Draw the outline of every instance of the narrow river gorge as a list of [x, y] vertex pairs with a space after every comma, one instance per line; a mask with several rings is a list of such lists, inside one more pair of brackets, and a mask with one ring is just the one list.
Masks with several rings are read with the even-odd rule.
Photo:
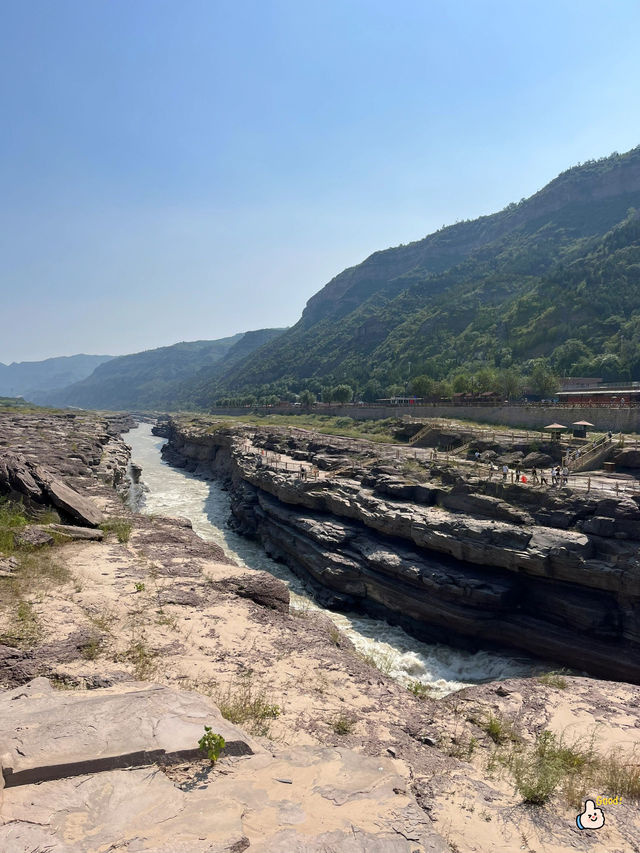
[[261, 545], [235, 533], [227, 524], [230, 513], [230, 497], [219, 483], [172, 467], [161, 459], [161, 449], [167, 440], [151, 434], [151, 424], [143, 423], [124, 437], [131, 450], [131, 460], [142, 468], [141, 485], [136, 501], [138, 510], [147, 513], [188, 518], [197, 534], [204, 540], [216, 543], [239, 565], [266, 571], [285, 582], [290, 589], [292, 609], [321, 609], [350, 639], [359, 651], [373, 659], [378, 666], [402, 683], [420, 682], [428, 686], [434, 696], [442, 696], [470, 684], [529, 674], [536, 669], [536, 662], [524, 657], [511, 657], [483, 651], [471, 653], [442, 644], [428, 644], [416, 640], [399, 627], [394, 627], [381, 620], [354, 613], [340, 613], [320, 608], [299, 578], [284, 565], [269, 558]]

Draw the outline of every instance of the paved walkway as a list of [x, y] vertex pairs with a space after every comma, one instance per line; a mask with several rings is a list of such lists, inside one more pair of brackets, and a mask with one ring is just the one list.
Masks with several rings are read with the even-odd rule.
[[[490, 481], [498, 481], [502, 479], [501, 467], [458, 457], [451, 453], [447, 453], [429, 448], [415, 448], [405, 445], [396, 445], [338, 436], [297, 428], [290, 430], [282, 428], [285, 433], [295, 432], [312, 440], [329, 442], [349, 452], [370, 457], [374, 460], [392, 460], [415, 461], [422, 463], [451, 464], [469, 473]], [[569, 473], [568, 486], [571, 490], [608, 496], [640, 495], [640, 476], [597, 471], [593, 472]], [[307, 462], [296, 460], [285, 454], [266, 451], [246, 441], [246, 451], [261, 457], [265, 466], [303, 478], [317, 480], [335, 476], [336, 470], [323, 471]], [[549, 481], [547, 485], [534, 484], [526, 471], [527, 483], [521, 483], [523, 488], [557, 489], [561, 496], [562, 490], [552, 484], [549, 472], [545, 470], [545, 478]], [[509, 469], [508, 482], [515, 482], [515, 470]]]

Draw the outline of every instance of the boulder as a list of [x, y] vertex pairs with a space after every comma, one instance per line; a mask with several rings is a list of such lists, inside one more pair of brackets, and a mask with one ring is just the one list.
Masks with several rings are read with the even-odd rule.
[[53, 504], [75, 520], [90, 527], [96, 527], [103, 521], [103, 514], [91, 500], [82, 496], [77, 492], [59, 480], [53, 479], [43, 485], [45, 492]]
[[262, 606], [284, 613], [289, 613], [290, 597], [288, 587], [281, 581], [266, 572], [259, 571], [244, 574], [239, 577], [231, 577], [220, 582], [221, 587], [241, 597], [249, 599]]
[[532, 452], [527, 454], [522, 461], [522, 468], [529, 469], [535, 468], [540, 469], [546, 469], [551, 467], [554, 463], [553, 458], [547, 454], [539, 452]]
[[102, 530], [93, 528], [81, 527], [72, 525], [50, 524], [47, 528], [59, 535], [72, 540], [87, 541], [100, 541], [104, 538], [104, 534]]
[[24, 456], [8, 451], [0, 451], [0, 493], [20, 495], [36, 503], [52, 504], [75, 520], [92, 527], [97, 527], [103, 519], [102, 513], [90, 499], [84, 497], [53, 475], [45, 468], [28, 460]]
[[54, 538], [47, 528], [37, 525], [30, 525], [21, 529], [13, 535], [16, 545], [23, 546], [40, 547], [54, 544]]

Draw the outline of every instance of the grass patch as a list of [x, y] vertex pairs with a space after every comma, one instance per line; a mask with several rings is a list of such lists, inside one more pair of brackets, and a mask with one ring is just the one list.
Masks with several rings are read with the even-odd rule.
[[132, 664], [136, 679], [142, 681], [147, 680], [155, 673], [157, 665], [157, 653], [150, 648], [143, 633], [139, 633], [134, 631], [131, 636], [131, 640], [127, 649], [124, 652], [118, 653], [113, 660], [127, 662]]
[[460, 737], [453, 737], [444, 750], [448, 756], [464, 761], [470, 761], [478, 745], [478, 739], [472, 736], [462, 736]]
[[250, 671], [242, 675], [239, 681], [230, 683], [224, 692], [216, 696], [216, 702], [223, 717], [233, 723], [238, 725], [247, 726], [254, 735], [269, 736], [270, 722], [281, 714], [281, 708], [272, 702], [270, 697], [253, 683], [253, 673]]
[[365, 663], [377, 669], [385, 675], [389, 676], [393, 668], [393, 656], [391, 652], [374, 651], [367, 653], [357, 652], [357, 656]]
[[351, 733], [355, 727], [356, 721], [353, 717], [345, 714], [339, 714], [330, 721], [331, 727], [335, 734], [343, 736]]
[[420, 699], [425, 699], [433, 696], [433, 688], [429, 685], [416, 680], [411, 682], [407, 685], [407, 689], [415, 696]]
[[101, 632], [111, 634], [113, 624], [117, 619], [117, 614], [109, 610], [105, 609], [98, 613], [87, 613], [85, 611], [88, 621]]
[[29, 523], [29, 520], [22, 505], [3, 498], [0, 501], [0, 553], [7, 555], [13, 554], [16, 549], [14, 534]]
[[48, 551], [23, 550], [19, 549], [13, 555], [16, 565], [11, 577], [0, 579], [0, 641], [6, 645], [27, 648], [34, 645], [39, 635], [37, 619], [32, 599], [42, 600], [51, 587], [67, 582], [70, 576], [68, 570]]
[[102, 651], [102, 640], [100, 636], [94, 636], [89, 639], [87, 643], [80, 648], [80, 652], [83, 659], [88, 661], [97, 659]]
[[565, 677], [559, 672], [552, 671], [550, 672], [541, 674], [536, 678], [537, 682], [545, 686], [546, 686], [558, 689], [566, 689], [568, 683]]
[[537, 738], [535, 743], [532, 747], [513, 756], [510, 763], [516, 789], [526, 803], [537, 805], [544, 805], [562, 784], [567, 791], [573, 792], [572, 800], [581, 786], [578, 783], [587, 766], [593, 763], [594, 757], [590, 749], [586, 751], [567, 744], [550, 731], [543, 731]]
[[479, 718], [473, 716], [467, 717], [468, 721], [473, 723], [488, 735], [495, 744], [499, 746], [511, 741], [521, 740], [515, 731], [512, 723], [490, 713], [487, 717]]
[[626, 754], [619, 748], [603, 754], [595, 750], [595, 734], [586, 743], [584, 738], [569, 742], [564, 736], [546, 730], [537, 735], [535, 742], [525, 747], [521, 744], [513, 744], [509, 752], [502, 754], [498, 748], [492, 757], [493, 762], [501, 764], [510, 771], [515, 788], [525, 803], [542, 806], [555, 796], [561, 796], [567, 804], [578, 808], [589, 793], [596, 792], [605, 796], [617, 796], [635, 802], [640, 802], [640, 756], [636, 750]]
[[124, 518], [112, 518], [107, 520], [100, 524], [100, 529], [107, 533], [114, 533], [116, 536], [119, 543], [125, 544], [129, 541], [132, 529], [132, 524]]

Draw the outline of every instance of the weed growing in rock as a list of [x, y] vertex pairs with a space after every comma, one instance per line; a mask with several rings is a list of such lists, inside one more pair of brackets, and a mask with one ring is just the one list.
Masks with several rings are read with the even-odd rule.
[[145, 589], [145, 584], [141, 582], [136, 582], [134, 585], [135, 591], [136, 593], [143, 592]]
[[416, 680], [411, 682], [407, 685], [407, 689], [415, 696], [420, 699], [424, 699], [433, 695], [433, 691], [430, 685], [424, 683]]
[[0, 577], [0, 623], [3, 627], [0, 637], [0, 642], [21, 647], [29, 647], [36, 642], [39, 632], [36, 614], [33, 607], [33, 599], [42, 600], [50, 586], [66, 582], [69, 578], [69, 571], [48, 552], [34, 551], [29, 548], [15, 549], [11, 559], [13, 567], [10, 577]]
[[488, 735], [495, 744], [501, 745], [509, 741], [516, 741], [520, 739], [515, 731], [512, 723], [490, 713], [487, 717], [479, 718], [470, 715], [467, 719], [476, 725]]
[[519, 752], [512, 757], [510, 762], [516, 788], [526, 804], [541, 805], [547, 802], [563, 780], [575, 783], [575, 778], [593, 759], [591, 752], [583, 752], [576, 747], [567, 745], [550, 731], [543, 731], [537, 738], [535, 744], [527, 750]]
[[132, 529], [132, 524], [125, 519], [121, 518], [106, 519], [99, 527], [106, 533], [114, 533], [116, 536], [119, 543], [125, 544], [129, 541]]
[[558, 689], [566, 689], [567, 685], [567, 679], [559, 672], [552, 671], [547, 673], [543, 673], [538, 676], [536, 680], [542, 685]]
[[384, 652], [374, 651], [369, 653], [357, 653], [357, 655], [365, 663], [377, 669], [385, 675], [390, 675], [393, 668], [393, 655], [389, 652]]
[[445, 751], [448, 756], [465, 761], [470, 761], [478, 745], [478, 741], [475, 737], [463, 735], [461, 736], [453, 736], [448, 744], [440, 744], [441, 748]]
[[330, 721], [331, 726], [335, 734], [342, 735], [346, 735], [352, 732], [356, 722], [354, 718], [345, 714], [340, 714]]
[[212, 727], [204, 725], [205, 732], [198, 742], [198, 746], [201, 751], [205, 752], [212, 765], [216, 763], [222, 751], [226, 745], [224, 738], [220, 735], [213, 732]]
[[100, 631], [110, 634], [113, 623], [117, 620], [117, 614], [113, 611], [105, 608], [98, 613], [90, 613], [85, 611], [88, 621]]
[[270, 697], [252, 683], [252, 672], [244, 675], [239, 682], [229, 684], [225, 692], [216, 696], [216, 702], [223, 717], [233, 723], [239, 725], [247, 725], [252, 733], [268, 737], [270, 726], [270, 721], [277, 718], [281, 712], [280, 707], [270, 701]]
[[584, 738], [571, 743], [562, 736], [546, 730], [538, 734], [534, 743], [527, 746], [512, 742], [509, 751], [497, 747], [489, 760], [488, 770], [493, 770], [498, 763], [506, 768], [512, 775], [515, 787], [525, 803], [542, 806], [558, 793], [569, 804], [578, 808], [589, 791], [596, 790], [608, 796], [620, 796], [632, 801], [640, 801], [640, 757], [635, 751], [625, 755], [619, 748], [602, 755], [595, 750], [595, 734], [585, 745]]
[[98, 636], [92, 636], [80, 649], [82, 658], [86, 660], [95, 660], [99, 655], [102, 650], [102, 639]]
[[156, 624], [160, 626], [166, 626], [172, 630], [176, 630], [178, 622], [177, 617], [171, 615], [166, 613], [161, 607], [157, 612]]

